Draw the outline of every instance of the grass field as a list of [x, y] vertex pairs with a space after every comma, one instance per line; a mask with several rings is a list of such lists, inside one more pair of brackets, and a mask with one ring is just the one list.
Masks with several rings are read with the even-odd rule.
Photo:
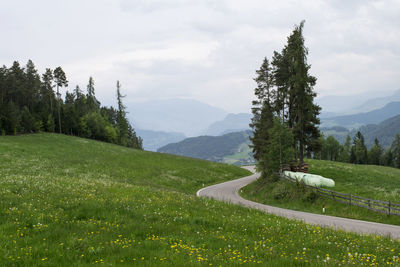
[[261, 212], [194, 196], [195, 191], [205, 185], [247, 175], [247, 171], [231, 166], [173, 156], [134, 150], [99, 142], [53, 134], [39, 134], [19, 137], [0, 137], [0, 266], [82, 266], [96, 264], [112, 265], [167, 266], [233, 266], [243, 264], [271, 266], [336, 265], [368, 265], [399, 264], [400, 242], [383, 237], [364, 236], [321, 228], [265, 214]]
[[223, 162], [228, 164], [237, 165], [245, 165], [254, 164], [254, 160], [250, 155], [252, 151], [248, 144], [246, 143], [244, 143], [240, 145], [238, 149], [238, 152], [232, 155], [225, 156], [223, 159]]
[[[357, 165], [337, 162], [316, 160], [306, 160], [310, 165], [310, 173], [318, 174], [335, 180], [335, 187], [330, 189], [336, 191], [360, 196], [373, 199], [389, 201], [400, 204], [400, 169], [371, 165]], [[322, 205], [326, 205], [326, 214], [343, 217], [400, 225], [400, 216], [390, 216], [365, 209], [340, 203], [330, 199], [322, 198], [313, 199], [315, 197], [310, 191], [302, 192], [297, 189], [295, 185], [285, 181], [280, 181], [273, 184], [269, 184], [261, 180], [249, 185], [243, 189], [242, 193], [244, 197], [263, 203], [296, 210], [299, 210], [322, 214]]]
[[335, 180], [336, 184], [333, 190], [361, 196], [369, 198], [389, 201], [389, 200], [400, 204], [400, 169], [388, 167], [372, 165], [359, 165], [336, 162], [315, 160], [307, 160], [310, 164], [310, 172], [312, 173], [319, 174], [325, 177], [331, 177]]

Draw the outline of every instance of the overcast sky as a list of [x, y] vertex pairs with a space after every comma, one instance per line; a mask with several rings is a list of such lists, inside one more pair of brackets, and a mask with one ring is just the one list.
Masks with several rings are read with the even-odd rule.
[[0, 64], [10, 66], [15, 59], [24, 65], [31, 58], [41, 73], [47, 67], [54, 68], [61, 65], [70, 81], [70, 90], [78, 84], [85, 90], [89, 75], [94, 77], [97, 97], [106, 105], [114, 104], [116, 79], [121, 81], [123, 93], [128, 95], [126, 101], [144, 101], [156, 98], [192, 98], [224, 109], [230, 112], [249, 112], [253, 94], [255, 70], [261, 65], [264, 56], [270, 58], [274, 50], [281, 50], [295, 25], [306, 19], [304, 32], [306, 45], [309, 49], [309, 62], [312, 66], [310, 73], [318, 78], [315, 89], [319, 96], [334, 95], [353, 95], [361, 93], [388, 93], [400, 88], [400, 1], [334, 0], [281, 1], [223, 0], [198, 1], [194, 0], [40, 0], [10, 1], [0, 0]]

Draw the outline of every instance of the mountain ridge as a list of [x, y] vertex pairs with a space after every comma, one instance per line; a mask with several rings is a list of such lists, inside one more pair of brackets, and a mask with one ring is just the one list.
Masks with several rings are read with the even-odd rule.
[[321, 128], [321, 130], [324, 134], [324, 136], [332, 136], [336, 139], [343, 144], [348, 134], [352, 139], [356, 134], [358, 130], [363, 134], [365, 141], [366, 147], [370, 148], [374, 143], [375, 138], [377, 138], [383, 147], [387, 147], [391, 146], [396, 134], [400, 132], [400, 115], [396, 115], [383, 121], [378, 124], [370, 124], [354, 129], [350, 130], [346, 128], [338, 126], [326, 128]]
[[159, 148], [168, 144], [178, 142], [186, 138], [186, 136], [182, 133], [176, 132], [172, 132], [156, 131], [150, 130], [136, 129], [136, 133], [143, 138], [143, 148], [146, 150], [156, 152], [158, 148]]
[[321, 119], [321, 127], [341, 126], [349, 128], [357, 128], [364, 125], [373, 124], [378, 124], [383, 121], [387, 119], [396, 115], [400, 114], [400, 101], [396, 102], [391, 102], [387, 104], [382, 108], [373, 110], [372, 111], [348, 115], [334, 117]]
[[147, 130], [169, 132], [180, 132], [187, 136], [194, 136], [198, 135], [211, 124], [216, 121], [223, 119], [228, 113], [224, 110], [193, 99], [170, 98], [172, 99], [155, 100], [144, 102], [130, 102], [126, 104], [130, 112], [128, 116], [134, 123], [135, 127], [143, 130]]
[[[227, 162], [229, 159], [229, 163], [234, 164], [245, 163], [249, 163], [253, 162], [249, 147], [250, 142], [249, 137], [251, 135], [251, 131], [243, 131], [239, 132], [230, 133], [220, 136], [200, 136], [187, 138], [177, 143], [172, 143], [158, 149], [157, 152], [172, 154], [189, 157], [213, 161], [220, 162]], [[234, 155], [240, 152], [240, 157], [236, 158]]]
[[207, 129], [204, 134], [206, 135], [215, 136], [221, 135], [232, 132], [245, 131], [250, 129], [249, 124], [251, 120], [252, 115], [248, 113], [239, 113], [235, 114], [233, 113], [229, 113], [223, 120], [217, 121], [211, 124]]

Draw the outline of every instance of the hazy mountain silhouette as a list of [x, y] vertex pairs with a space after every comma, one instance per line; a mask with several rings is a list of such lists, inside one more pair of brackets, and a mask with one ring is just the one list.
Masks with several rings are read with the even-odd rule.
[[372, 110], [381, 108], [391, 102], [400, 101], [400, 89], [388, 96], [373, 98], [366, 101], [362, 104], [358, 106], [357, 105], [355, 109], [359, 112], [367, 112]]
[[186, 138], [186, 137], [183, 133], [170, 132], [156, 131], [148, 130], [136, 129], [136, 133], [142, 138], [143, 138], [143, 147], [145, 150], [152, 151], [157, 151], [157, 149], [170, 143], [173, 143], [178, 142]]
[[400, 114], [400, 102], [390, 102], [383, 107], [378, 109], [367, 112], [349, 115], [340, 116], [322, 119], [321, 120], [321, 127], [337, 126], [341, 126], [349, 128], [357, 128], [364, 125], [371, 124], [378, 124], [383, 121], [387, 119], [396, 115]]
[[[400, 115], [398, 115], [383, 121], [377, 125], [368, 125], [360, 127], [360, 132], [365, 136], [365, 142], [368, 147], [371, 147], [374, 143], [375, 138], [377, 138], [382, 146], [386, 147], [391, 146], [396, 134], [400, 134]], [[353, 136], [356, 133], [353, 131]]]
[[128, 116], [133, 122], [134, 127], [146, 130], [170, 132], [180, 132], [187, 136], [195, 136], [200, 134], [211, 124], [216, 121], [221, 120], [227, 115], [226, 111], [192, 99], [167, 99], [165, 100], [157, 100], [140, 103], [128, 103], [127, 106], [129, 112]]
[[383, 96], [381, 92], [370, 94], [365, 93], [361, 94], [346, 96], [327, 96], [316, 99], [316, 103], [322, 107], [320, 118], [328, 118], [367, 112], [382, 108], [386, 105], [391, 102], [400, 101], [400, 89], [398, 90]]
[[205, 135], [216, 136], [226, 134], [226, 133], [242, 131], [250, 129], [249, 124], [251, 121], [252, 115], [248, 113], [243, 113], [235, 114], [229, 113], [223, 120], [212, 123], [205, 132]]

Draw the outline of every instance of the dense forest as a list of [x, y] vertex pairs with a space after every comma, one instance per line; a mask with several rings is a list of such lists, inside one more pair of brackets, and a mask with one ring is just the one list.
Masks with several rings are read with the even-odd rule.
[[381, 165], [400, 168], [400, 134], [396, 134], [391, 146], [384, 148], [376, 137], [373, 146], [368, 150], [365, 143], [365, 139], [362, 133], [358, 131], [352, 140], [348, 134], [344, 144], [342, 146], [332, 135], [324, 139], [323, 135], [320, 139], [321, 145], [321, 149], [318, 153], [314, 154], [314, 158], [326, 160], [337, 161], [358, 164], [366, 164]]
[[11, 135], [40, 132], [41, 131], [63, 133], [118, 144], [123, 146], [142, 149], [142, 139], [137, 136], [134, 129], [127, 119], [126, 114], [126, 108], [122, 101], [121, 87], [118, 81], [116, 85], [117, 108], [101, 106], [95, 95], [95, 86], [93, 78], [89, 78], [86, 94], [77, 86], [70, 92], [66, 90], [64, 100], [59, 92], [68, 85], [68, 80], [62, 68], [58, 67], [53, 70], [47, 68], [44, 74], [39, 74], [33, 62], [29, 60], [24, 68], [16, 60], [9, 69], [5, 66], [0, 68], [0, 135]]

